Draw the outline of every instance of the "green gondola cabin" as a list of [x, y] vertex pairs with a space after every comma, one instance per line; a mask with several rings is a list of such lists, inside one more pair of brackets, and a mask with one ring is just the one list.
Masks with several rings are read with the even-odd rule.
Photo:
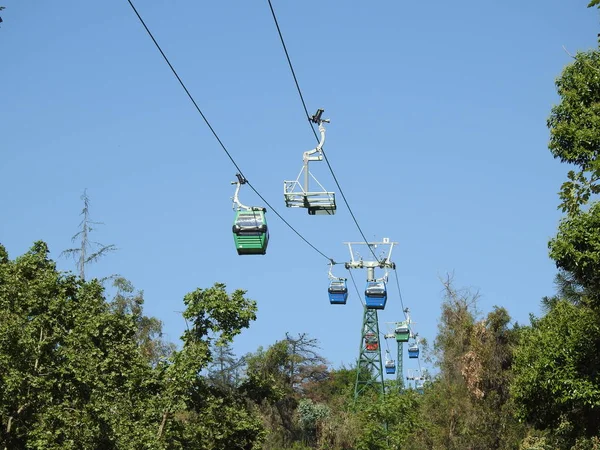
[[396, 327], [395, 332], [396, 341], [399, 342], [408, 342], [410, 338], [410, 330], [408, 326], [404, 323], [403, 323]]
[[266, 254], [269, 238], [268, 228], [265, 215], [267, 209], [260, 207], [253, 207], [247, 210], [241, 209], [236, 211], [234, 223], [232, 228], [235, 245], [238, 255], [243, 255]]

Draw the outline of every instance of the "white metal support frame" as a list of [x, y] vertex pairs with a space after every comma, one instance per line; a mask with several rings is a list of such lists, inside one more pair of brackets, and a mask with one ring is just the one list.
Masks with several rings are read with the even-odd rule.
[[241, 179], [241, 175], [238, 174], [238, 181], [232, 181], [231, 184], [235, 184], [236, 186], [235, 192], [233, 198], [232, 196], [233, 204], [233, 209], [236, 210], [250, 210], [251, 208], [242, 204], [239, 200], [239, 193], [241, 186], [241, 185], [245, 183], [245, 180]]
[[385, 356], [386, 368], [388, 362], [391, 362], [395, 364], [395, 360], [392, 359], [390, 354], [389, 349], [386, 349], [385, 352]]
[[332, 272], [333, 266], [334, 265], [332, 261], [329, 265], [328, 277], [330, 280], [341, 281], [347, 281], [347, 278], [339, 277], [335, 276]]
[[[398, 244], [398, 242], [392, 242], [387, 238], [383, 238], [382, 242], [345, 242], [344, 244], [348, 245], [351, 258], [350, 262], [345, 263], [345, 267], [348, 269], [358, 269], [367, 268], [367, 281], [387, 281], [388, 274], [387, 269], [391, 269], [395, 269], [395, 263], [391, 261], [391, 257], [394, 246]], [[360, 245], [368, 245], [372, 250], [380, 246], [389, 246], [387, 255], [383, 255], [384, 257], [378, 261], [366, 261], [361, 257], [357, 259], [355, 255], [355, 252], [352, 247]], [[376, 279], [374, 273], [374, 268], [379, 268], [386, 269], [384, 276], [380, 278]]]
[[405, 308], [403, 311], [405, 315], [405, 321], [385, 322], [387, 328], [390, 334], [386, 334], [386, 337], [395, 338], [395, 331], [396, 327], [406, 325], [409, 329], [409, 335], [410, 339], [416, 339], [418, 337], [418, 333], [413, 333], [411, 325], [416, 323], [411, 319], [410, 315], [409, 308]]
[[[320, 119], [323, 109], [319, 109], [315, 115], [310, 120], [319, 124], [320, 140], [317, 146], [313, 149], [303, 153], [303, 166], [296, 180], [290, 181], [284, 181], [284, 196], [287, 207], [296, 208], [307, 208], [309, 215], [334, 215], [336, 210], [335, 193], [326, 191], [319, 181], [309, 172], [309, 162], [314, 161], [323, 161], [323, 155], [322, 149], [325, 139], [325, 130], [324, 123], [329, 123], [330, 119]], [[311, 177], [318, 184], [321, 189], [320, 191], [310, 191], [309, 186], [309, 181]], [[303, 185], [299, 180], [303, 174]]]
[[424, 380], [424, 378], [421, 373], [421, 369], [409, 369], [411, 368], [407, 369], [407, 375], [406, 379], [409, 380], [413, 380], [417, 381]]
[[232, 181], [231, 184], [236, 186], [235, 192], [232, 198], [233, 204], [233, 209], [239, 211], [243, 210], [248, 211], [264, 211], [264, 208], [260, 207], [250, 207], [243, 204], [239, 201], [239, 192], [242, 184], [246, 184], [246, 179], [240, 174], [235, 174], [238, 179], [237, 181]]

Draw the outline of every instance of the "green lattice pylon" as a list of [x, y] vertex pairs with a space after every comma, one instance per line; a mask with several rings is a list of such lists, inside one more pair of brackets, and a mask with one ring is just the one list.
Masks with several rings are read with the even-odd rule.
[[396, 371], [396, 375], [397, 389], [401, 391], [404, 389], [404, 383], [403, 360], [403, 342], [397, 342], [397, 352]]
[[366, 390], [373, 388], [384, 395], [383, 368], [381, 354], [381, 346], [377, 310], [373, 309], [367, 309], [365, 305], [364, 310], [358, 361], [356, 369], [356, 377], [354, 397], [354, 401]]

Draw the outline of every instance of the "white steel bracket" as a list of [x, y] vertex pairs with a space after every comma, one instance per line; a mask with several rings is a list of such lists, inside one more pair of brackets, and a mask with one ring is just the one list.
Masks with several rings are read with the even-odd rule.
[[[284, 196], [287, 207], [296, 208], [307, 208], [310, 215], [334, 215], [336, 210], [335, 193], [327, 191], [309, 170], [309, 163], [312, 161], [323, 161], [323, 155], [322, 148], [325, 141], [325, 128], [323, 123], [329, 123], [330, 119], [320, 119], [323, 110], [318, 110], [311, 120], [319, 124], [320, 140], [317, 146], [313, 149], [303, 153], [303, 166], [295, 181], [284, 181]], [[311, 191], [309, 187], [309, 181], [311, 177], [318, 184], [321, 189], [320, 191]], [[303, 183], [299, 182], [302, 175], [303, 177]]]

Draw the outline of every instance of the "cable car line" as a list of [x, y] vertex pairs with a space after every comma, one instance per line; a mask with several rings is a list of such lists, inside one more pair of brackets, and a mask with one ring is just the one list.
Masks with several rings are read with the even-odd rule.
[[[142, 25], [176, 78], [192, 103], [219, 144], [239, 173], [244, 178], [243, 172], [225, 146], [189, 91], [185, 84], [169, 60], [159, 44], [132, 2], [132, 0], [127, 0], [132, 9]], [[272, 207], [250, 182], [246, 178], [246, 183], [255, 193], [273, 212], [279, 218], [299, 237], [314, 250], [333, 264], [337, 264], [334, 260], [321, 251], [311, 243], [286, 220], [278, 213], [276, 209]]]
[[[268, 2], [277, 31], [290, 69], [306, 116], [309, 121], [310, 128], [318, 142], [319, 139], [311, 121], [311, 116], [308, 111], [301, 89], [286, 46], [271, 0], [268, 0]], [[350, 214], [364, 241], [368, 242], [366, 237], [361, 228], [352, 210], [340, 185], [326, 154], [324, 149], [321, 149], [325, 161], [331, 173], [335, 183]], [[373, 249], [369, 247], [369, 248], [375, 259], [380, 263], [379, 259], [375, 254]]]
[[[399, 279], [396, 268], [395, 267], [393, 268], [397, 287], [401, 304], [402, 310], [405, 316], [405, 319], [407, 319], [407, 314], [406, 314], [401, 291], [399, 283]], [[420, 362], [420, 352], [419, 352], [416, 357], [418, 366], [419, 368], [419, 373], [422, 373], [422, 370]], [[410, 329], [410, 333], [413, 334], [412, 332], [412, 328], [410, 323], [408, 323], [409, 329]], [[415, 341], [418, 345], [418, 340], [415, 339]]]
[[[407, 315], [406, 314], [400, 287], [399, 283], [399, 279], [396, 268], [394, 266], [394, 271], [396, 282], [397, 287], [402, 308], [402, 310], [405, 316], [405, 319], [407, 319]], [[421, 352], [417, 353], [417, 362], [419, 367], [419, 371], [421, 371], [420, 357], [420, 353]], [[409, 328], [410, 330], [411, 335], [412, 333], [412, 328], [410, 323], [408, 323]], [[415, 341], [418, 345], [418, 340], [415, 339]]]
[[[399, 283], [399, 279], [396, 268], [395, 266], [393, 269], [394, 270], [395, 278], [401, 304], [402, 310], [405, 316], [405, 320], [407, 317], [404, 305], [400, 287]], [[418, 366], [419, 368], [419, 373], [423, 374], [422, 373], [422, 370], [420, 360], [420, 352], [418, 352], [416, 357]], [[412, 335], [412, 328], [408, 322], [408, 325], [411, 333]], [[415, 341], [418, 345], [418, 340], [415, 339]]]
[[248, 180], [247, 182], [248, 186], [252, 189], [261, 200], [272, 210], [274, 214], [278, 217], [299, 237], [308, 245], [314, 250], [333, 264], [338, 264], [333, 259], [329, 257], [311, 243], [301, 234], [286, 220], [278, 213], [276, 209], [272, 207], [269, 203], [252, 185]]
[[405, 315], [405, 319], [406, 317], [405, 308], [403, 303], [403, 299], [399, 283], [399, 278], [397, 272], [396, 267], [393, 268], [394, 272], [395, 278], [398, 291], [401, 304], [402, 310]]
[[[286, 56], [287, 61], [295, 83], [301, 101], [307, 118], [311, 119], [306, 104], [295, 73], [289, 54], [282, 35], [271, 1], [272, 0], [268, 0], [269, 5], [280, 39], [283, 48]], [[314, 135], [317, 140], [319, 139], [311, 123], [309, 123]]]
[[235, 167], [242, 176], [244, 174], [224, 145], [211, 125], [206, 117], [203, 113], [187, 88], [158, 43], [142, 18], [133, 4], [131, 0], [127, 0], [134, 12], [159, 51], [181, 86], [212, 133]]
[[350, 269], [347, 269], [350, 275], [351, 279], [353, 283], [358, 297], [362, 304], [364, 308], [365, 307], [365, 303], [363, 300], [361, 295], [359, 291], [353, 275]]

